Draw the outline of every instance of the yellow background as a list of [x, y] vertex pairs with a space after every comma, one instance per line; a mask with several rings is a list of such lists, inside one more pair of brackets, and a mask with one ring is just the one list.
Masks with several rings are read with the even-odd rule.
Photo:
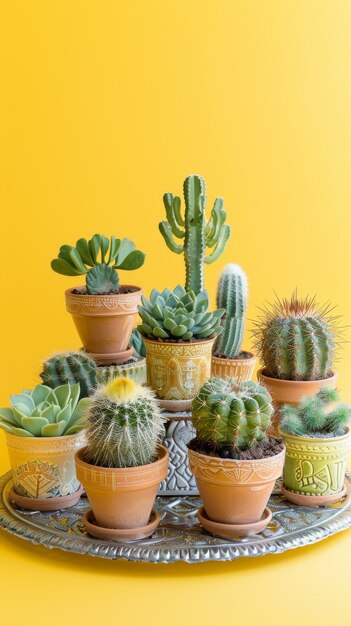
[[[0, 199], [2, 211], [0, 257], [1, 279], [1, 404], [7, 404], [9, 394], [36, 383], [42, 359], [54, 351], [79, 347], [79, 340], [64, 305], [63, 291], [76, 281], [53, 273], [49, 266], [60, 245], [97, 232], [131, 237], [149, 255], [144, 267], [133, 274], [132, 281], [148, 291], [153, 287], [173, 286], [184, 280], [183, 261], [167, 249], [156, 227], [163, 214], [162, 196], [165, 191], [180, 192], [183, 179], [190, 173], [200, 173], [207, 180], [209, 201], [222, 194], [234, 234], [224, 256], [206, 270], [206, 283], [213, 297], [218, 273], [226, 262], [239, 262], [248, 273], [250, 282], [250, 318], [256, 316], [256, 306], [277, 293], [288, 296], [296, 285], [302, 294], [316, 292], [320, 301], [332, 300], [348, 325], [351, 321], [350, 263], [351, 73], [351, 2], [339, 0], [100, 0], [14, 0], [2, 3], [0, 25], [1, 128]], [[247, 624], [350, 624], [347, 611], [351, 549], [351, 533], [345, 533], [316, 546], [274, 557], [219, 564], [159, 566], [105, 562], [37, 548], [0, 532], [1, 621], [7, 616], [9, 624], [95, 623], [148, 626], [152, 623]], [[351, 400], [349, 381], [351, 344], [346, 344], [338, 370], [345, 399]], [[9, 467], [2, 433], [0, 471]]]

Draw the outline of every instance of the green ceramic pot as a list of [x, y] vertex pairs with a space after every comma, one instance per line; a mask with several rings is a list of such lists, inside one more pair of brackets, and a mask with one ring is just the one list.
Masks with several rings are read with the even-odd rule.
[[330, 438], [314, 438], [294, 436], [283, 431], [279, 432], [286, 446], [286, 455], [283, 473], [284, 487], [292, 493], [321, 499], [319, 503], [317, 499], [316, 504], [323, 504], [322, 500], [326, 498], [326, 503], [343, 493], [346, 468], [351, 441], [351, 433], [349, 429], [346, 434], [338, 437]]

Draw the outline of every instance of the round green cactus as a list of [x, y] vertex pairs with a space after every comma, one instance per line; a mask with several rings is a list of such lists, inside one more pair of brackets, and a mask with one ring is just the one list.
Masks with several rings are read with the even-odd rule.
[[80, 398], [88, 397], [96, 387], [97, 383], [97, 367], [95, 361], [82, 351], [73, 352], [68, 352], [55, 354], [45, 361], [43, 365], [43, 370], [40, 375], [44, 385], [54, 389], [60, 385], [68, 383], [72, 385], [78, 383], [80, 387]]
[[234, 378], [225, 380], [215, 377], [204, 383], [192, 404], [192, 421], [199, 441], [220, 447], [231, 448], [235, 446], [243, 450], [255, 445], [266, 438], [266, 431], [270, 423], [270, 418], [274, 411], [271, 397], [266, 388], [254, 382], [238, 383]]
[[113, 380], [105, 386], [100, 386], [92, 397], [87, 422], [87, 440], [88, 444], [85, 453], [85, 461], [98, 466], [117, 468], [139, 466], [153, 462], [157, 455], [157, 448], [164, 433], [164, 420], [153, 392], [128, 378], [118, 378]]

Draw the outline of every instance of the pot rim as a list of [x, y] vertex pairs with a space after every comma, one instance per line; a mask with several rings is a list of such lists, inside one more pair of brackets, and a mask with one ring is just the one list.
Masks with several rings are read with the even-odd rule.
[[72, 293], [74, 289], [85, 289], [87, 285], [80, 285], [69, 288], [65, 290], [65, 296], [67, 297], [71, 295], [74, 297], [77, 296], [82, 299], [88, 298], [92, 297], [98, 299], [106, 298], [113, 299], [117, 300], [123, 297], [129, 296], [129, 297], [134, 295], [136, 296], [142, 293], [142, 288], [138, 286], [129, 284], [123, 284], [119, 287], [124, 287], [136, 289], [136, 290], [128, 293], [108, 294], [90, 294], [86, 293], [82, 294], [74, 294]]
[[278, 431], [281, 435], [283, 440], [287, 438], [291, 439], [297, 442], [314, 443], [319, 443], [324, 444], [336, 442], [346, 439], [351, 436], [351, 428], [347, 426], [347, 431], [342, 435], [334, 437], [308, 437], [296, 435], [293, 435], [283, 430], [279, 427]]
[[268, 384], [272, 384], [267, 381], [274, 381], [271, 386], [275, 385], [280, 386], [286, 385], [291, 386], [297, 384], [308, 387], [310, 384], [327, 383], [337, 379], [338, 375], [336, 371], [332, 370], [332, 375], [324, 379], [312, 380], [304, 381], [306, 380], [295, 380], [281, 379], [268, 376], [264, 373], [264, 368], [260, 368], [257, 372], [257, 377], [261, 376], [264, 380], [265, 384], [270, 385]]
[[[215, 460], [226, 463], [235, 463], [235, 464], [239, 463], [245, 465], [246, 463], [253, 464], [257, 464], [274, 459], [278, 460], [281, 456], [285, 456], [286, 448], [285, 443], [283, 449], [277, 454], [259, 459], [231, 459], [227, 458], [223, 459], [220, 457], [212, 456], [193, 450], [188, 447], [189, 443], [187, 446], [189, 453], [193, 453], [203, 457], [208, 460], [213, 462]], [[277, 440], [277, 437], [271, 437]]]
[[145, 342], [149, 342], [158, 345], [166, 345], [174, 347], [185, 347], [191, 345], [201, 345], [214, 342], [217, 338], [217, 334], [215, 337], [201, 341], [190, 341], [192, 340], [181, 342], [172, 342], [160, 339], [159, 341], [156, 339], [151, 339], [141, 334], [142, 337]]
[[39, 442], [40, 441], [52, 442], [59, 441], [68, 441], [78, 437], [84, 435], [85, 429], [84, 427], [83, 429], [75, 433], [68, 435], [64, 435], [53, 437], [33, 436], [35, 437], [24, 437], [13, 434], [9, 432], [4, 431], [7, 438], [8, 437], [20, 441], [28, 440], [28, 443], [34, 440]]
[[253, 352], [249, 351], [243, 351], [250, 355], [251, 356], [248, 358], [235, 358], [223, 357], [219, 357], [214, 354], [212, 356], [212, 360], [215, 360], [220, 362], [224, 362], [228, 361], [231, 363], [249, 363], [256, 359], [257, 358], [255, 354]]
[[109, 468], [91, 464], [83, 460], [82, 456], [88, 446], [81, 447], [75, 454], [75, 459], [77, 463], [88, 470], [94, 469], [98, 471], [106, 473], [111, 475], [112, 474], [125, 473], [126, 471], [131, 474], [134, 473], [138, 473], [144, 469], [142, 468], [154, 468], [158, 465], [161, 466], [165, 460], [168, 462], [169, 453], [167, 448], [163, 445], [159, 443], [158, 450], [158, 456], [157, 460], [149, 464], [130, 467], [118, 468]]

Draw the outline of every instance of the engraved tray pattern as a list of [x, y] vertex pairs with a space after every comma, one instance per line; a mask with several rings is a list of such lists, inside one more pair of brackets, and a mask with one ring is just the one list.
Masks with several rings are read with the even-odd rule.
[[66, 551], [109, 559], [122, 559], [155, 563], [170, 563], [180, 561], [191, 563], [214, 561], [234, 560], [241, 557], [254, 557], [269, 554], [278, 554], [291, 549], [305, 546], [322, 540], [351, 526], [351, 474], [346, 477], [347, 494], [342, 502], [328, 507], [312, 508], [300, 507], [289, 503], [280, 495], [279, 480], [269, 503], [273, 516], [268, 528], [259, 535], [236, 541], [231, 541], [212, 536], [201, 529], [196, 517], [196, 512], [201, 502], [199, 498], [192, 496], [172, 497], [168, 496], [158, 497], [155, 506], [161, 514], [161, 524], [151, 538], [129, 543], [120, 543], [97, 540], [87, 535], [82, 524], [82, 515], [89, 506], [87, 499], [83, 497], [74, 507], [63, 511], [42, 513], [18, 510], [12, 507], [8, 500], [8, 492], [12, 481], [10, 472], [0, 478], [0, 526], [12, 534], [36, 544], [41, 544], [48, 548], [58, 548]]

